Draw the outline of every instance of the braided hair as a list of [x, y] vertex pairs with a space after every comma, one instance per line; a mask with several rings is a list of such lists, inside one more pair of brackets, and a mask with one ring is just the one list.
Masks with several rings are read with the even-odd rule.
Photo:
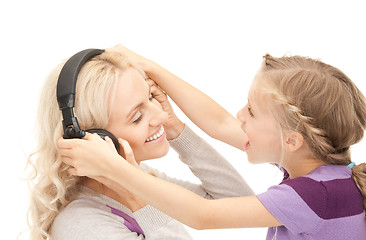
[[[275, 58], [266, 54], [262, 66], [257, 75], [266, 80], [261, 86], [260, 90], [268, 96], [273, 104], [272, 112], [282, 129], [295, 131], [302, 134], [314, 157], [322, 161], [326, 164], [337, 165], [347, 165], [351, 163], [350, 146], [359, 142], [363, 137], [366, 126], [366, 100], [364, 96], [352, 81], [340, 70], [318, 60], [299, 56]], [[352, 168], [352, 176], [364, 198], [364, 206], [366, 210], [366, 164], [362, 163]]]

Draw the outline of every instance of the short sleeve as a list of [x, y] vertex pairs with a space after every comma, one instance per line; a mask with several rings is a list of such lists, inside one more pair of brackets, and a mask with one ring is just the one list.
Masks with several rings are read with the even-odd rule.
[[298, 178], [286, 181], [279, 185], [271, 187], [265, 192], [257, 196], [258, 198], [271, 214], [285, 226], [290, 231], [294, 234], [309, 233], [315, 233], [323, 220], [320, 216], [326, 207], [327, 195], [326, 191], [321, 183], [315, 181], [309, 178], [303, 177]]

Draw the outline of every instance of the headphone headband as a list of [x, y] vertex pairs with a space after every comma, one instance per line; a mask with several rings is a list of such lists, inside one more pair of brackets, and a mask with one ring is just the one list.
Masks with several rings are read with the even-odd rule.
[[57, 98], [58, 104], [63, 116], [63, 120], [64, 138], [81, 138], [85, 136], [85, 132], [81, 130], [76, 117], [75, 118], [73, 110], [75, 99], [75, 91], [77, 78], [80, 71], [85, 62], [91, 58], [104, 52], [104, 50], [98, 49], [87, 49], [77, 53], [70, 58], [65, 64], [62, 69], [59, 76], [57, 86]]
[[[98, 49], [87, 49], [77, 53], [70, 58], [65, 64], [62, 69], [59, 76], [57, 86], [57, 97], [60, 109], [67, 107], [74, 107], [74, 98], [77, 78], [80, 71], [82, 67], [85, 63], [87, 61], [91, 58], [104, 52], [104, 50]], [[70, 94], [74, 95], [71, 98]]]

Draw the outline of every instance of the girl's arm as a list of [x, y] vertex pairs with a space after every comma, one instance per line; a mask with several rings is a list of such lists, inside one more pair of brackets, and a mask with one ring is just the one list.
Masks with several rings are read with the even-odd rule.
[[282, 225], [262, 204], [256, 196], [231, 198], [215, 200], [207, 200], [183, 188], [147, 174], [140, 170], [131, 166], [126, 163], [122, 165], [121, 158], [118, 164], [111, 165], [111, 171], [107, 174], [110, 178], [125, 186], [131, 192], [161, 211], [183, 223], [195, 229], [243, 228], [256, 227], [270, 227]]
[[201, 182], [200, 184], [191, 183], [189, 182], [172, 178], [164, 178], [164, 174], [155, 176], [181, 186], [199, 195], [208, 199], [215, 199], [231, 197], [248, 196], [254, 195], [254, 193], [243, 178], [229, 162], [219, 153], [203, 139], [196, 134], [186, 125], [185, 128], [179, 137], [173, 140], [169, 141], [170, 146], [179, 154], [179, 159], [188, 166], [191, 171]]
[[[164, 111], [168, 113], [169, 119], [163, 126], [167, 134], [167, 138], [171, 147], [179, 154], [179, 159], [188, 166], [191, 171], [196, 177], [200, 179], [201, 184], [196, 184], [181, 180], [171, 178], [166, 175], [155, 170], [153, 175], [165, 180], [181, 186], [195, 193], [208, 199], [214, 199], [228, 197], [249, 196], [255, 194], [242, 177], [227, 160], [223, 157], [211, 146], [192, 131], [189, 127], [184, 125], [176, 116], [168, 100], [166, 95], [151, 79], [146, 80], [151, 86], [151, 92], [156, 100], [160, 103]], [[145, 165], [140, 165], [145, 167], [145, 172], [153, 171]]]
[[152, 61], [140, 56], [121, 45], [118, 45], [113, 48], [107, 49], [107, 51], [117, 52], [130, 58], [137, 62], [143, 69], [151, 79], [155, 81], [171, 98], [186, 115], [189, 119], [210, 136], [218, 140], [222, 141], [239, 149], [244, 150], [244, 143], [248, 140], [245, 134], [241, 129], [241, 122], [233, 116], [212, 99], [205, 94]]
[[[262, 204], [256, 196], [231, 198], [216, 200], [207, 200], [183, 188], [152, 176], [125, 161], [113, 148], [113, 144], [109, 139], [108, 142], [102, 140], [99, 136], [87, 133], [85, 140], [77, 139], [60, 139], [58, 142], [59, 152], [63, 161], [73, 167], [69, 170], [72, 175], [95, 177], [101, 181], [111, 181], [119, 184], [141, 199], [170, 216], [195, 229], [230, 228], [261, 227], [269, 227], [282, 225]], [[128, 161], [133, 160], [133, 153], [127, 142], [122, 140], [121, 144], [123, 145]]]

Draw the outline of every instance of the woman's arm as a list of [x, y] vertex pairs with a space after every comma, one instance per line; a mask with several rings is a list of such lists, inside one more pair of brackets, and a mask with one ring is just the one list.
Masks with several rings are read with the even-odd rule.
[[149, 77], [157, 83], [171, 98], [190, 119], [193, 122], [200, 128], [210, 136], [244, 151], [244, 144], [247, 138], [245, 134], [241, 129], [241, 122], [233, 116], [212, 99], [205, 94], [152, 61], [140, 56], [121, 45], [118, 45], [113, 48], [107, 49], [107, 51], [112, 51], [126, 56], [136, 61], [142, 67]]
[[[223, 157], [211, 146], [205, 141], [197, 135], [187, 126], [180, 121], [175, 114], [168, 100], [166, 95], [151, 79], [146, 80], [151, 86], [151, 92], [156, 100], [161, 104], [164, 111], [168, 113], [169, 119], [164, 125], [170, 145], [179, 155], [180, 160], [188, 166], [194, 175], [201, 180], [201, 184], [195, 184], [169, 177], [163, 173], [160, 173], [154, 170], [154, 175], [167, 181], [172, 182], [194, 192], [199, 195], [208, 199], [216, 199], [226, 197], [233, 197], [254, 195], [254, 193], [242, 177], [227, 160]], [[147, 165], [140, 165], [145, 167], [145, 171], [153, 171], [153, 169], [148, 169]]]
[[[108, 142], [104, 141], [98, 136], [91, 134], [87, 134], [84, 140], [78, 139], [60, 139], [58, 142], [59, 152], [63, 161], [72, 166], [69, 171], [71, 174], [81, 176], [100, 177], [108, 179], [121, 185], [127, 189], [133, 194], [170, 216], [193, 228], [200, 229], [221, 228], [268, 227], [281, 225], [261, 203], [256, 196], [214, 200], [207, 200], [183, 188], [152, 176], [125, 161], [113, 148], [113, 143], [109, 140]], [[127, 143], [124, 140], [123, 145], [127, 158], [133, 159], [133, 154]]]
[[201, 183], [194, 190], [185, 182], [167, 178], [165, 180], [175, 183], [208, 199], [217, 199], [227, 197], [249, 196], [254, 195], [254, 193], [242, 177], [230, 163], [209, 144], [203, 139], [196, 134], [186, 125], [183, 131], [178, 138], [169, 141], [170, 145], [179, 155], [180, 160], [187, 165], [195, 176], [200, 179]]

